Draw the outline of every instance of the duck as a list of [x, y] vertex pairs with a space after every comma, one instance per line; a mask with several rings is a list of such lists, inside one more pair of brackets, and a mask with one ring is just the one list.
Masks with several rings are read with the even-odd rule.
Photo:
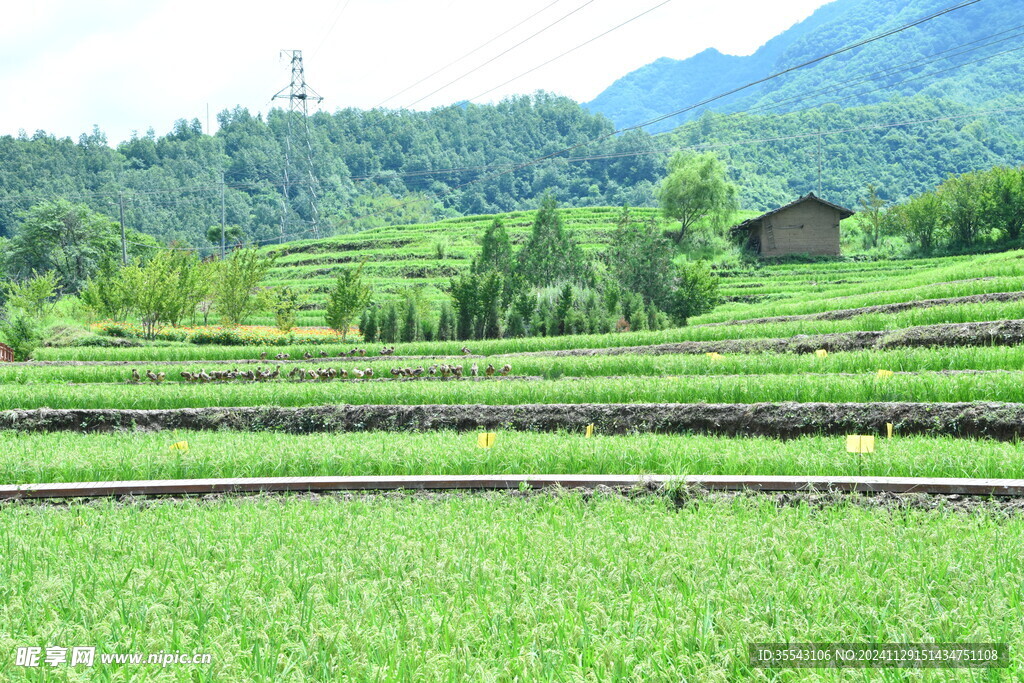
[[472, 352], [468, 347], [464, 346], [465, 347], [462, 347], [461, 351], [463, 355], [470, 355], [473, 353]]
[[485, 370], [485, 375], [489, 377], [493, 376], [495, 373], [495, 369], [493, 365], [494, 364], [488, 364], [487, 368]]
[[506, 376], [510, 374], [512, 368], [510, 364], [504, 364], [499, 372], [501, 376]]
[[137, 369], [133, 368], [131, 372], [132, 381], [135, 382], [139, 382], [140, 380], [140, 375]]
[[479, 374], [479, 369], [478, 364], [475, 363], [471, 366], [470, 371], [470, 375], [473, 377], [477, 377]]

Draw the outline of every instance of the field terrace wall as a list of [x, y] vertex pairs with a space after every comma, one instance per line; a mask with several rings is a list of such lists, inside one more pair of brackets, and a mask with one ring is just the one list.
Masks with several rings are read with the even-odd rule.
[[1024, 403], [800, 403], [788, 402], [751, 404], [564, 404], [528, 405], [334, 405], [295, 408], [257, 407], [150, 410], [24, 410], [0, 412], [0, 429], [27, 431], [110, 432], [132, 430], [232, 430], [304, 433], [366, 431], [493, 430], [582, 432], [592, 423], [599, 434], [656, 433], [696, 433], [743, 437], [766, 436], [785, 439], [808, 435], [885, 434], [890, 423], [899, 435], [914, 434], [1016, 440], [1024, 438]]

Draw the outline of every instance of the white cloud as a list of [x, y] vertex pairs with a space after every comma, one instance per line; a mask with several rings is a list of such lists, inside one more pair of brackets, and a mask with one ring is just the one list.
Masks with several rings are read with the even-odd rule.
[[[205, 119], [208, 102], [212, 114], [238, 104], [266, 111], [270, 97], [289, 82], [288, 63], [278, 60], [279, 49], [304, 49], [308, 82], [325, 97], [324, 108], [371, 107], [549, 4], [553, 0], [318, 0], [235, 2], [188, 0], [107, 0], [85, 3], [68, 0], [35, 0], [5, 6], [5, 20], [0, 26], [0, 91], [5, 94], [0, 113], [0, 135], [41, 129], [74, 137], [97, 123], [113, 143], [150, 127], [165, 133], [178, 117]], [[544, 89], [586, 101], [624, 74], [662, 56], [685, 58], [712, 46], [732, 54], [749, 54], [771, 37], [808, 15], [825, 0], [715, 1], [676, 0], [608, 36], [481, 99], [486, 103], [510, 94]], [[420, 103], [417, 108], [441, 105], [475, 96], [657, 4], [657, 0], [597, 0], [519, 48]], [[388, 106], [405, 106], [504, 50], [587, 1], [561, 0], [510, 34], [421, 85], [388, 102]]]

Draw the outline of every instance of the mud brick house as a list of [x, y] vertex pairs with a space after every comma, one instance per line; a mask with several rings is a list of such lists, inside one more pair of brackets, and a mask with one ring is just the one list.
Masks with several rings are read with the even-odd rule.
[[13, 362], [14, 358], [13, 350], [8, 346], [0, 342], [0, 362]]
[[797, 254], [822, 255], [840, 255], [840, 222], [853, 215], [853, 211], [821, 199], [812, 192], [793, 202], [736, 225], [730, 231], [751, 249], [763, 257], [769, 258]]

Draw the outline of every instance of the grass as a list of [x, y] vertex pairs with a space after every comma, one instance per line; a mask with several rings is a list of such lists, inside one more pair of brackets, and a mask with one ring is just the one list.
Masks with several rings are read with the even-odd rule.
[[[467, 344], [475, 353], [496, 354], [579, 348], [605, 348], [691, 341], [713, 341], [786, 337], [802, 335], [899, 329], [922, 325], [975, 322], [1024, 318], [1024, 301], [941, 306], [909, 310], [891, 314], [868, 314], [845, 320], [800, 320], [774, 323], [703, 327], [694, 326], [664, 330], [623, 333], [501, 339], [466, 342], [415, 342], [396, 345], [396, 353], [403, 355], [460, 355], [460, 349]], [[262, 347], [154, 346], [128, 348], [69, 347], [40, 349], [36, 354], [37, 360], [183, 360], [254, 359]], [[345, 352], [353, 347], [354, 342], [343, 346], [326, 344], [302, 346], [267, 347], [269, 354], [288, 353], [297, 358], [306, 350], [316, 354], [322, 349], [330, 353]], [[379, 345], [366, 345], [372, 353]]]
[[478, 404], [507, 405], [566, 403], [746, 403], [794, 401], [799, 402], [970, 402], [975, 401], [1024, 402], [1024, 372], [997, 372], [953, 375], [926, 373], [881, 379], [872, 374], [843, 376], [827, 375], [684, 376], [671, 378], [602, 378], [568, 379], [537, 382], [358, 382], [222, 384], [188, 385], [177, 383], [158, 385], [11, 385], [0, 396], [0, 410], [47, 408], [165, 409], [222, 406], [303, 406], [333, 404], [374, 405]]
[[[515, 375], [547, 378], [688, 375], [742, 375], [828, 373], [869, 373], [881, 368], [905, 372], [956, 370], [1018, 370], [1024, 367], [1024, 347], [980, 347], [904, 348], [830, 353], [825, 359], [811, 354], [725, 354], [713, 362], [704, 354], [690, 355], [675, 354], [657, 355], [626, 354], [610, 356], [523, 356], [509, 359]], [[131, 367], [100, 365], [31, 365], [7, 366], [0, 364], [0, 385], [60, 383], [125, 383], [130, 377]], [[429, 367], [433, 362], [370, 357], [349, 363], [316, 359], [306, 362], [282, 365], [283, 374], [295, 367], [372, 367], [377, 375], [387, 377], [392, 367]], [[167, 383], [184, 382], [180, 375], [183, 370], [196, 372], [204, 366], [201, 360], [192, 365], [170, 365], [158, 363], [138, 363], [140, 371], [165, 372]], [[458, 361], [466, 367], [474, 363], [485, 369], [488, 360]]]
[[[990, 641], [1010, 643], [1010, 679], [1021, 675], [1021, 539], [1024, 519], [991, 512], [892, 511], [838, 505], [819, 509], [777, 506], [764, 498], [703, 503], [676, 508], [659, 496], [630, 500], [615, 496], [449, 496], [442, 497], [264, 498], [126, 506], [111, 502], [63, 507], [10, 505], [0, 508], [0, 570], [5, 578], [0, 611], [0, 650], [12, 654], [20, 645], [97, 644], [100, 652], [209, 652], [214, 658], [206, 667], [129, 668], [99, 665], [89, 673], [102, 680], [161, 675], [168, 680], [584, 680], [721, 681], [764, 676], [746, 663], [746, 644], [757, 641]], [[20, 677], [12, 655], [0, 659], [0, 677]], [[847, 675], [817, 671], [823, 680], [848, 680]]]
[[[6, 456], [0, 462], [0, 482], [11, 484], [82, 481], [224, 477], [518, 474], [680, 474], [827, 475], [1024, 478], [1024, 444], [952, 438], [902, 437], [879, 441], [875, 455], [847, 454], [844, 438], [815, 436], [783, 441], [766, 438], [736, 438], [690, 435], [636, 435], [583, 438], [581, 434], [500, 432], [492, 449], [478, 449], [475, 433], [438, 432], [418, 433], [365, 433], [300, 435], [275, 433], [201, 432], [178, 431], [161, 433], [79, 434], [63, 432], [48, 434], [0, 432], [0, 447]], [[188, 442], [189, 451], [169, 450], [170, 443]]]

